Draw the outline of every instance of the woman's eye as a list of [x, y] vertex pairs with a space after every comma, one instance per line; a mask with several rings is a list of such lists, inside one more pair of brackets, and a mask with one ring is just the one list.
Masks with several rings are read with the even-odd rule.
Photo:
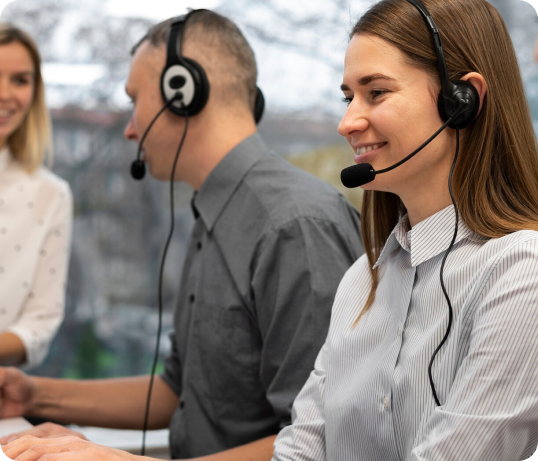
[[376, 99], [381, 96], [387, 93], [387, 90], [372, 90], [370, 93], [373, 99]]
[[352, 97], [343, 97], [342, 100], [342, 102], [347, 103], [345, 104], [349, 106], [353, 99]]
[[20, 86], [24, 86], [29, 84], [30, 82], [28, 78], [23, 77], [19, 77], [15, 79], [15, 84]]

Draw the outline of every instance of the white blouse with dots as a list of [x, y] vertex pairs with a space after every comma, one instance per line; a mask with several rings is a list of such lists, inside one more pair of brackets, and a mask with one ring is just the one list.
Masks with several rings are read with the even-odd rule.
[[50, 343], [63, 319], [66, 281], [72, 223], [72, 194], [67, 183], [44, 168], [40, 168], [30, 175], [24, 171], [18, 162], [13, 159], [8, 149], [4, 148], [0, 152], [0, 332], [11, 332], [21, 338], [26, 350], [26, 367], [32, 367], [41, 363], [46, 357]]

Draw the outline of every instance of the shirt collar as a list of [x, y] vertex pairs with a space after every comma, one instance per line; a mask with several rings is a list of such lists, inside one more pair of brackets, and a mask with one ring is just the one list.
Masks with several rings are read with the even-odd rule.
[[[401, 248], [410, 253], [412, 268], [444, 252], [448, 248], [453, 237], [455, 221], [455, 211], [453, 205], [451, 205], [417, 224], [409, 231], [409, 222], [407, 214], [402, 217], [390, 235], [374, 268], [383, 263], [394, 250]], [[464, 222], [460, 217], [458, 223], [458, 232], [455, 244], [462, 240], [470, 237], [474, 233]]]
[[5, 170], [10, 162], [11, 158], [10, 156], [10, 152], [7, 146], [3, 147], [5, 148], [0, 149], [0, 172]]
[[190, 206], [195, 220], [198, 219], [199, 215], [199, 213], [197, 209], [195, 204], [195, 200], [197, 193], [197, 191], [195, 190], [191, 199]]
[[203, 183], [193, 200], [193, 204], [203, 221], [208, 231], [211, 232], [214, 224], [246, 174], [266, 153], [267, 149], [260, 136], [256, 133], [248, 137], [230, 151], [217, 165], [211, 172]]

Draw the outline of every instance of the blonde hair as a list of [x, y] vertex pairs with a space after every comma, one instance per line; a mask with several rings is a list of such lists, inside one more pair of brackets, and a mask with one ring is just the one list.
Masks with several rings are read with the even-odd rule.
[[41, 164], [48, 153], [49, 165], [52, 160], [52, 145], [51, 124], [48, 110], [45, 103], [45, 91], [41, 71], [41, 59], [37, 46], [31, 37], [20, 29], [8, 23], [0, 23], [0, 46], [13, 43], [20, 43], [28, 50], [34, 65], [34, 91], [33, 100], [28, 112], [22, 123], [9, 137], [7, 142], [13, 156], [28, 172], [34, 172]]
[[[516, 56], [508, 31], [498, 11], [485, 0], [422, 0], [440, 30], [450, 80], [456, 80], [471, 72], [478, 72], [485, 78], [488, 88], [481, 112], [467, 130], [453, 176], [453, 186], [460, 214], [467, 226], [477, 234], [490, 238], [498, 238], [519, 230], [530, 229], [538, 230], [538, 148]], [[403, 0], [383, 0], [372, 7], [358, 22], [353, 29], [351, 35], [366, 33], [375, 35], [391, 43], [403, 53], [408, 63], [424, 70], [439, 82], [438, 66], [431, 36], [421, 15], [414, 6]], [[399, 196], [379, 191], [365, 191], [362, 211], [362, 232], [370, 268], [375, 264], [387, 239], [405, 208]], [[371, 291], [359, 319], [373, 303], [379, 279], [377, 269], [371, 269], [372, 280]]]

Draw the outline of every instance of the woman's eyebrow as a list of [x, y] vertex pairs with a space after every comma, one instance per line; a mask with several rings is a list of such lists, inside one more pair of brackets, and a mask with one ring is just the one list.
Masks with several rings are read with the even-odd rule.
[[[363, 77], [358, 80], [359, 85], [363, 86], [367, 85], [373, 81], [378, 80], [395, 81], [395, 79], [391, 77], [385, 75], [383, 74], [378, 73], [369, 75]], [[342, 91], [348, 91], [349, 89], [348, 85], [342, 84], [341, 87], [340, 87]]]
[[13, 74], [19, 77], [32, 77], [34, 76], [34, 72], [32, 71], [23, 71], [19, 72], [16, 72]]

